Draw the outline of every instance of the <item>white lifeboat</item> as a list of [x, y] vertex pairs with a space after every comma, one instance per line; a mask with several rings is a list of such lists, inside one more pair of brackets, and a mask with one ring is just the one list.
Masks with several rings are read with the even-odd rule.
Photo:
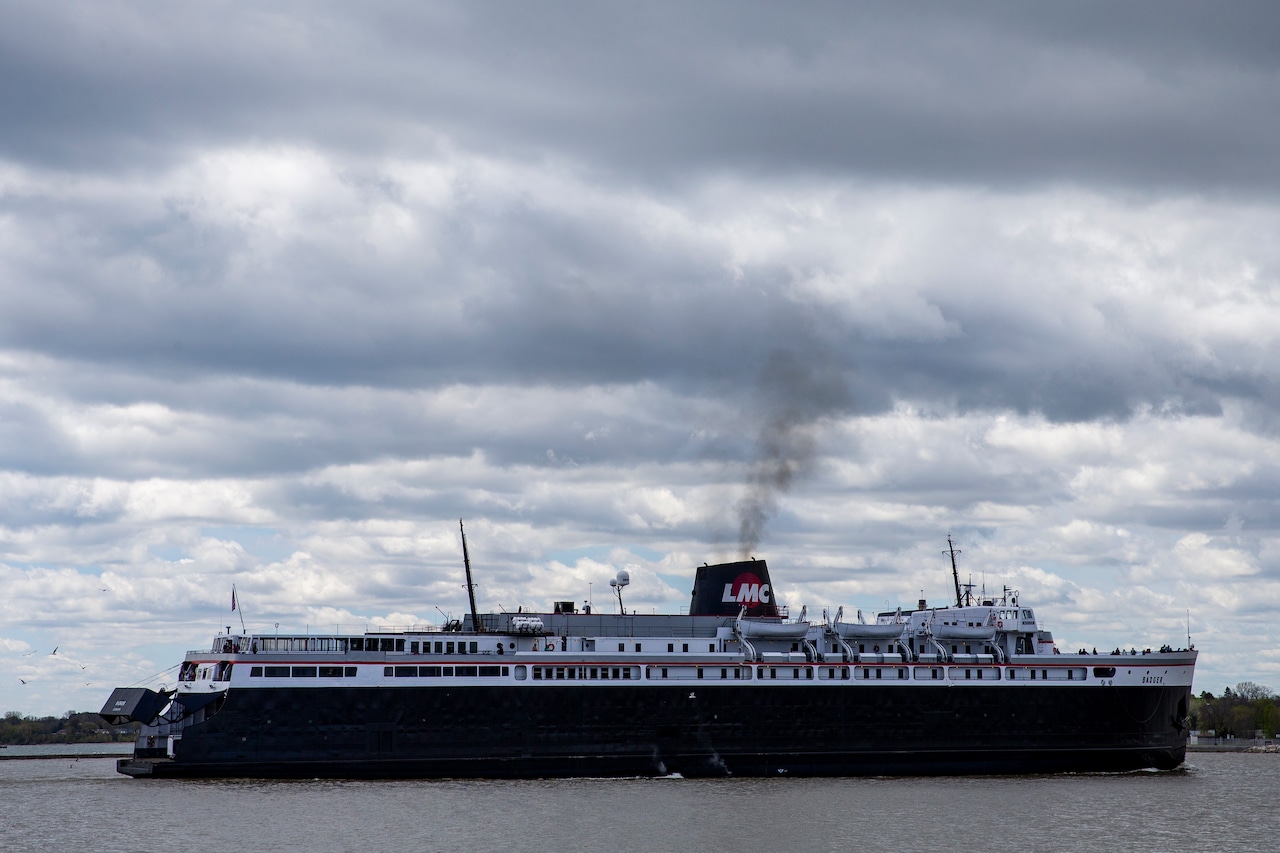
[[907, 625], [896, 623], [875, 623], [871, 624], [836, 622], [834, 628], [841, 637], [847, 639], [894, 639], [900, 637]]
[[805, 637], [811, 628], [807, 622], [790, 622], [768, 621], [744, 618], [738, 618], [737, 623], [737, 629], [742, 637], [749, 639], [754, 638], [762, 638], [793, 639]]

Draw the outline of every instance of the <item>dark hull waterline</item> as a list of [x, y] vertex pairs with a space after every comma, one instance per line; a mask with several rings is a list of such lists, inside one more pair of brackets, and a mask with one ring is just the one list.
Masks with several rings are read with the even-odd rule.
[[172, 757], [139, 755], [119, 762], [120, 772], [145, 777], [366, 778], [640, 776], [854, 776], [1111, 772], [1178, 767], [1185, 755], [1184, 720], [1191, 692], [1187, 687], [829, 686], [644, 686], [415, 688], [235, 689], [215, 716], [187, 728]]

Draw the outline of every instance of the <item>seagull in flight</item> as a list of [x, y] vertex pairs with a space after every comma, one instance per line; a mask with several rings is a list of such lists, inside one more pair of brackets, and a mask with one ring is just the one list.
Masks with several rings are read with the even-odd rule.
[[49, 655], [53, 656], [57, 654], [59, 646], [55, 646], [54, 650]]
[[28, 682], [26, 680], [19, 677], [20, 682], [24, 685], [26, 685]]

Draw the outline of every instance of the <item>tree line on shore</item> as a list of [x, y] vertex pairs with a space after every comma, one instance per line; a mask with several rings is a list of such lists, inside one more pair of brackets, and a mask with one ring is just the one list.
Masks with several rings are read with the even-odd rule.
[[80, 743], [131, 742], [138, 736], [139, 723], [131, 723], [119, 726], [108, 725], [97, 713], [68, 711], [60, 717], [40, 717], [26, 716], [16, 711], [8, 711], [0, 722], [0, 744], [7, 745], [73, 744]]
[[1190, 714], [1190, 728], [1206, 735], [1211, 732], [1218, 737], [1253, 738], [1259, 730], [1265, 738], [1274, 738], [1280, 719], [1280, 698], [1267, 687], [1251, 682], [1242, 682], [1233, 689], [1228, 686], [1218, 698], [1207, 690], [1192, 699]]

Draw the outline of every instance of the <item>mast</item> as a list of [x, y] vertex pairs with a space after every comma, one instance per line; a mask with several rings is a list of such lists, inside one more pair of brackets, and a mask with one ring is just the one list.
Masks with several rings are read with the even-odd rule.
[[474, 591], [475, 587], [472, 577], [462, 518], [459, 522], [462, 543], [466, 581], [466, 586], [469, 598], [470, 609], [473, 621], [473, 630], [478, 633], [483, 631], [479, 622]]
[[963, 603], [958, 576], [958, 571], [956, 561], [956, 557], [961, 551], [955, 548], [950, 534], [948, 534], [948, 543], [949, 547], [948, 551], [941, 552], [945, 555], [949, 554], [953, 571], [953, 579], [954, 579], [957, 607], [962, 607]]

